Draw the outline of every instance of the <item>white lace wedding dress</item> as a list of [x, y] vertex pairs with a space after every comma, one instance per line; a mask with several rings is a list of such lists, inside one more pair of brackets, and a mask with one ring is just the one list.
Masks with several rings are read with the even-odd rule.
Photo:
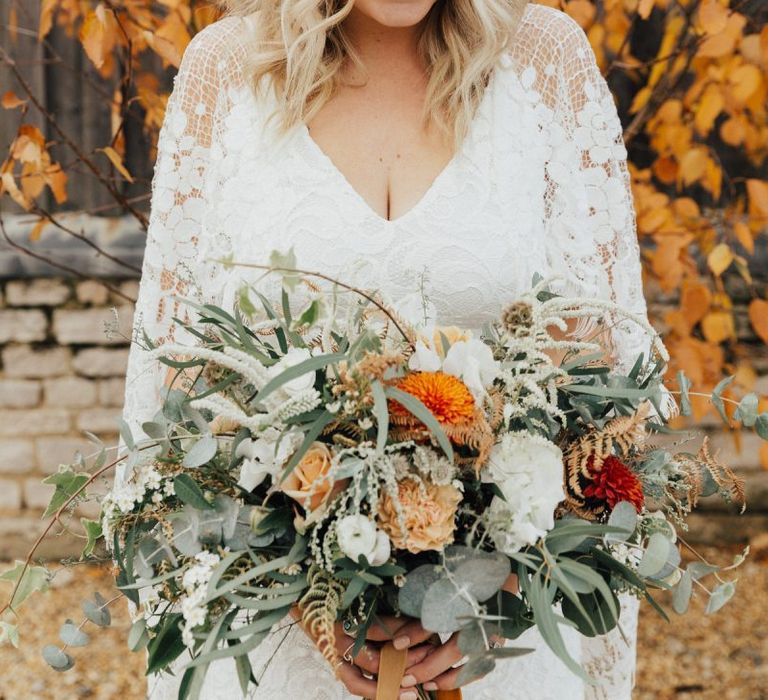
[[[301, 267], [355, 279], [396, 299], [414, 294], [425, 283], [441, 324], [478, 328], [528, 285], [535, 273], [561, 275], [568, 290], [612, 299], [642, 315], [646, 312], [624, 146], [615, 106], [583, 31], [567, 15], [535, 4], [527, 8], [515, 47], [496, 68], [464, 144], [414, 207], [395, 220], [386, 220], [372, 210], [302, 127], [279, 139], [264, 119], [274, 106], [254, 97], [245, 68], [248, 19], [226, 18], [200, 32], [189, 45], [178, 73], [159, 142], [150, 223], [135, 324], [157, 340], [172, 336], [172, 317], [188, 313], [174, 294], [230, 306], [240, 281], [261, 274], [241, 268], [227, 269], [215, 260], [231, 254], [237, 261], [265, 263], [270, 250], [293, 246]], [[621, 624], [627, 641], [617, 632], [590, 641], [563, 627], [569, 650], [602, 682], [594, 687], [582, 683], [550, 652], [534, 629], [513, 643], [537, 648], [535, 653], [500, 664], [490, 676], [464, 689], [467, 700], [573, 700], [587, 698], [622, 700], [632, 697], [637, 607], [632, 599], [625, 601]], [[272, 700], [339, 700], [350, 697], [304, 635], [295, 626], [278, 631], [251, 656], [260, 686], [249, 697]], [[135, 430], [157, 410], [161, 374], [134, 344], [130, 356], [123, 416]], [[214, 663], [202, 695], [205, 700], [233, 700], [241, 696], [232, 661]], [[642, 331], [630, 323], [612, 328], [617, 363], [625, 365], [649, 344]], [[151, 700], [175, 699], [179, 674], [149, 677]], [[261, 667], [277, 648], [276, 656], [265, 670]]]

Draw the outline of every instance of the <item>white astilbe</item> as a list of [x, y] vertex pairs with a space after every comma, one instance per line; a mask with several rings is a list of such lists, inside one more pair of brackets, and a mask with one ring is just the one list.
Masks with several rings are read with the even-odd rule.
[[155, 359], [172, 354], [176, 354], [191, 358], [204, 359], [236, 372], [258, 389], [264, 386], [270, 378], [265, 367], [255, 358], [243, 352], [227, 346], [223, 352], [200, 346], [190, 346], [174, 343], [166, 343], [149, 352], [149, 357]]
[[212, 411], [215, 415], [225, 419], [230, 420], [249, 429], [253, 432], [258, 432], [271, 425], [270, 415], [266, 413], [262, 414], [248, 415], [233, 402], [219, 395], [213, 394], [205, 397], [191, 399], [189, 403], [196, 408], [204, 408]]
[[317, 389], [311, 388], [287, 399], [268, 412], [249, 415], [232, 401], [218, 394], [214, 394], [199, 398], [192, 398], [189, 403], [196, 408], [205, 408], [212, 411], [215, 415], [232, 421], [249, 429], [255, 433], [269, 427], [281, 428], [289, 419], [315, 409], [321, 402], [321, 397]]
[[552, 336], [550, 328], [555, 327], [565, 334], [569, 332], [569, 321], [577, 320], [576, 334], [582, 336], [590, 321], [611, 314], [638, 324], [653, 338], [653, 344], [663, 360], [667, 361], [669, 356], [658, 334], [644, 317], [626, 310], [611, 301], [590, 298], [554, 296], [543, 301], [537, 298], [556, 278], [541, 281], [519, 298], [518, 303], [530, 306], [530, 318], [515, 329], [501, 336], [506, 357], [502, 364], [501, 378], [504, 386], [505, 402], [504, 415], [506, 420], [528, 416], [532, 410], [539, 409], [565, 425], [566, 416], [557, 406], [557, 380], [568, 376], [567, 372], [553, 363], [548, 352], [562, 352], [576, 354], [589, 354], [601, 352], [606, 349], [598, 342], [567, 337], [558, 340]]

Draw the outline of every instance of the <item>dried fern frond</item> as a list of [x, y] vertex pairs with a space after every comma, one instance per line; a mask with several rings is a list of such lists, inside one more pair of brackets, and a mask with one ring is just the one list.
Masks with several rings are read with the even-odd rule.
[[344, 589], [343, 585], [328, 572], [313, 564], [310, 568], [308, 574], [309, 587], [307, 591], [297, 604], [302, 614], [302, 623], [313, 639], [320, 652], [334, 670], [342, 663], [336, 650], [335, 625]]
[[705, 437], [695, 459], [689, 455], [676, 455], [676, 459], [683, 469], [685, 482], [688, 489], [688, 499], [692, 507], [696, 506], [703, 491], [704, 477], [705, 468], [719, 487], [729, 493], [733, 502], [740, 506], [743, 512], [746, 506], [745, 484], [743, 479], [735, 474], [731, 468], [719, 461], [718, 457], [710, 452], [709, 437]]
[[590, 469], [599, 471], [605, 458], [613, 454], [617, 450], [625, 455], [638, 446], [643, 444], [646, 436], [645, 422], [650, 410], [650, 403], [644, 402], [632, 416], [622, 416], [611, 420], [601, 430], [593, 429], [571, 444], [566, 448], [564, 456], [567, 471], [569, 475], [579, 474], [588, 478]]
[[592, 472], [600, 471], [606, 458], [618, 452], [626, 455], [644, 443], [646, 436], [645, 422], [650, 410], [650, 404], [646, 402], [640, 406], [632, 416], [622, 416], [611, 420], [601, 430], [592, 429], [566, 448], [564, 454], [566, 495], [565, 506], [569, 511], [581, 517], [591, 520], [597, 519], [605, 510], [599, 505], [595, 511], [585, 508], [586, 500], [583, 490], [592, 479]]

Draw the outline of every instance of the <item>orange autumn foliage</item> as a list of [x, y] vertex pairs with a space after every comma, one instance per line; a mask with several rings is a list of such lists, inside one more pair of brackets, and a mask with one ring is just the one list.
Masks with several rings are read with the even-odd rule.
[[[744, 3], [733, 0], [537, 0], [567, 13], [586, 30], [603, 73], [622, 98], [619, 106], [628, 146], [638, 228], [648, 288], [678, 299], [676, 308], [653, 321], [660, 322], [672, 355], [671, 372], [683, 368], [700, 391], [711, 387], [726, 373], [736, 372], [747, 356], [739, 341], [740, 327], [724, 279], [739, 276], [749, 294], [748, 321], [756, 337], [768, 344], [768, 303], [765, 289], [752, 279], [749, 266], [759, 236], [765, 235], [768, 216], [768, 28], [745, 13]], [[81, 43], [85, 55], [102, 78], [130, 76], [130, 86], [119, 80], [113, 98], [113, 140], [91, 151], [92, 162], [105, 171], [107, 181], [118, 189], [130, 182], [120, 115], [129, 100], [142, 106], [145, 131], [155, 138], [162, 121], [167, 96], [146, 59], [155, 55], [165, 67], [176, 67], [193, 34], [218, 17], [215, 7], [196, 0], [40, 0], [39, 40], [43, 41], [57, 25]], [[0, 107], [20, 122], [18, 133], [0, 164], [0, 193], [26, 210], [37, 211], [36, 203], [47, 187], [60, 205], [67, 200], [67, 171], [48, 153], [50, 144], [27, 117], [31, 97], [18, 90], [4, 94]], [[698, 416], [707, 408], [693, 401]]]

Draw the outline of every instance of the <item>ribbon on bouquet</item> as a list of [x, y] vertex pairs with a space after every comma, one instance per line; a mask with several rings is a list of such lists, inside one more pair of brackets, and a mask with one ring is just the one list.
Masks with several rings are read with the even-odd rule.
[[[397, 700], [402, 689], [401, 684], [406, 667], [407, 649], [397, 650], [390, 642], [382, 646], [379, 668], [376, 700]], [[461, 690], [444, 690], [436, 691], [436, 700], [462, 700]]]

